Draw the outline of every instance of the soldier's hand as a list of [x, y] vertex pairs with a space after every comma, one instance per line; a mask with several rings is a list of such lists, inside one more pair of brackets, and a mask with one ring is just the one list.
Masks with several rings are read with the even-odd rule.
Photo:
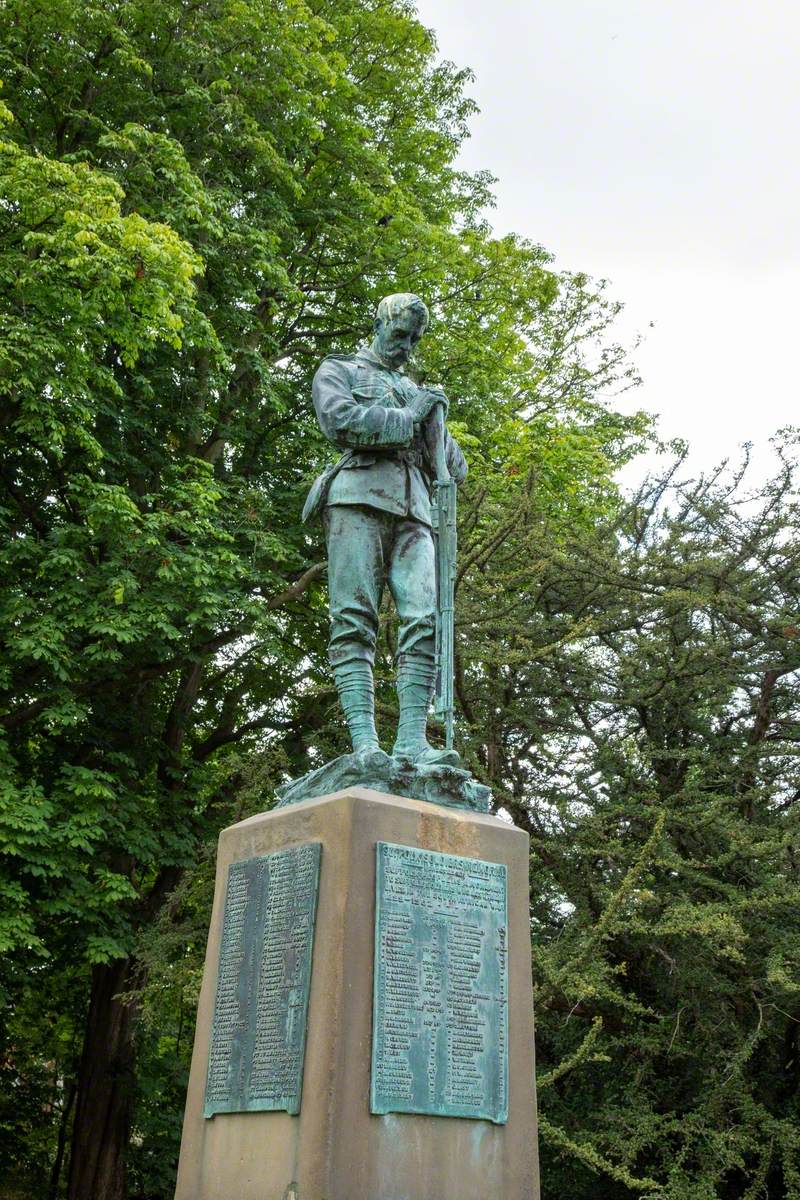
[[410, 399], [408, 404], [412, 411], [416, 422], [423, 422], [436, 404], [442, 404], [446, 414], [447, 410], [447, 400], [443, 392], [439, 389], [432, 388], [428, 389], [419, 388]]
[[438, 386], [434, 386], [426, 389], [434, 398], [434, 404], [438, 403], [442, 405], [445, 418], [446, 418], [449, 408], [449, 402], [442, 388]]

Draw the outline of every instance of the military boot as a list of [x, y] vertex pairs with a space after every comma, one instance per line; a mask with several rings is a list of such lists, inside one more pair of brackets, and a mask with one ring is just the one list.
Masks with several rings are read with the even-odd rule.
[[398, 663], [397, 686], [400, 714], [396, 741], [392, 752], [394, 757], [408, 759], [418, 765], [460, 765], [461, 759], [455, 750], [437, 749], [431, 746], [426, 735], [428, 712], [433, 695], [435, 682], [435, 672], [432, 660], [426, 657], [407, 654], [401, 656]]
[[374, 687], [372, 665], [364, 660], [355, 660], [334, 668], [333, 672], [341, 704], [352, 740], [353, 753], [364, 767], [389, 759], [380, 748], [374, 718]]

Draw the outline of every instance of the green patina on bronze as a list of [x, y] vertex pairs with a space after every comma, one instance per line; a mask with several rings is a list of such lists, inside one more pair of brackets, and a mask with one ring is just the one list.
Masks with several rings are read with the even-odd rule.
[[468, 770], [446, 765], [418, 765], [386, 755], [384, 761], [373, 763], [367, 771], [356, 755], [350, 754], [339, 757], [302, 777], [278, 788], [278, 809], [309, 798], [326, 795], [354, 786], [369, 787], [381, 792], [430, 802], [446, 807], [461, 808], [484, 814], [490, 810], [490, 789], [473, 778]]
[[[357, 784], [441, 804], [487, 812], [490, 790], [473, 779], [453, 746], [454, 619], [457, 486], [468, 473], [464, 456], [445, 425], [448, 401], [440, 388], [418, 386], [404, 372], [405, 364], [428, 327], [428, 311], [421, 298], [406, 292], [385, 297], [377, 307], [372, 343], [349, 355], [328, 355], [315, 373], [312, 392], [316, 415], [323, 433], [342, 452], [338, 461], [325, 469], [312, 486], [303, 513], [304, 519], [321, 516], [325, 527], [331, 624], [328, 657], [352, 741], [352, 751], [279, 789], [280, 806]], [[380, 747], [375, 722], [373, 667], [382, 598], [388, 588], [398, 614], [397, 657], [398, 728], [391, 755]], [[426, 718], [435, 692], [437, 714], [445, 724], [444, 748], [429, 744]]]
[[401, 1112], [484, 1119], [503, 1125], [508, 1117], [508, 973], [507, 876], [506, 865], [378, 842], [377, 851], [371, 1112], [378, 1114]]
[[204, 1109], [206, 1118], [219, 1113], [276, 1110], [297, 1114], [300, 1109], [308, 1000], [321, 847], [317, 842], [232, 864], [228, 875]]

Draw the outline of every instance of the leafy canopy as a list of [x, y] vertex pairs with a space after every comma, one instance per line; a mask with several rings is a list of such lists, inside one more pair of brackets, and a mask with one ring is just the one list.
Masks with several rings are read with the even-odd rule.
[[[560, 528], [608, 510], [615, 494], [610, 475], [646, 435], [645, 421], [612, 414], [601, 396], [633, 379], [608, 331], [617, 307], [582, 275], [557, 276], [544, 249], [520, 238], [494, 238], [483, 219], [492, 180], [460, 171], [454, 161], [472, 113], [468, 73], [437, 59], [434, 40], [402, 0], [217, 0], [199, 5], [180, 0], [58, 0], [45, 6], [10, 0], [0, 8], [0, 68], [6, 105], [0, 154], [0, 392], [4, 401], [0, 512], [5, 532], [0, 618], [3, 641], [0, 848], [3, 907], [0, 1023], [9, 1042], [40, 995], [42, 1032], [15, 1052], [13, 1085], [51, 1125], [32, 1140], [15, 1123], [8, 1163], [28, 1180], [59, 1174], [58, 1125], [83, 1161], [96, 1152], [120, 1157], [128, 1140], [130, 1113], [125, 1100], [115, 1129], [92, 1130], [83, 1099], [100, 1095], [79, 1055], [113, 1088], [112, 1062], [135, 1062], [132, 1036], [114, 1048], [97, 1033], [99, 1005], [115, 1006], [110, 980], [147, 973], [142, 939], [236, 804], [243, 783], [263, 761], [261, 808], [280, 771], [299, 772], [339, 740], [325, 660], [324, 554], [318, 533], [298, 523], [304, 491], [329, 454], [309, 406], [311, 375], [324, 353], [351, 350], [368, 332], [376, 300], [392, 290], [417, 290], [430, 303], [435, 321], [416, 369], [447, 388], [476, 479], [487, 487], [480, 532], [536, 468], [538, 483], [525, 501]], [[19, 968], [34, 954], [40, 963], [32, 977]], [[56, 1044], [44, 1035], [49, 1021], [63, 1030]], [[41, 1064], [55, 1060], [57, 1084]], [[154, 1077], [141, 1075], [152, 1100]]]

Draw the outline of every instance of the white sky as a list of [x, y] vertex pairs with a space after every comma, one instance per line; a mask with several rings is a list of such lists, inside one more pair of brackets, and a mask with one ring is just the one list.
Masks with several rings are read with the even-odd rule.
[[442, 56], [476, 71], [470, 92], [481, 108], [460, 161], [465, 168], [487, 168], [499, 177], [492, 220], [497, 233], [515, 231], [542, 244], [556, 255], [556, 265], [611, 280], [613, 296], [625, 302], [620, 335], [647, 334], [635, 358], [645, 381], [629, 403], [659, 413], [662, 436], [684, 436], [691, 444], [693, 465], [707, 467], [748, 439], [761, 447], [781, 425], [800, 424], [796, 325], [800, 248], [800, 5], [791, 0], [416, 0], [421, 21], [436, 32]]

